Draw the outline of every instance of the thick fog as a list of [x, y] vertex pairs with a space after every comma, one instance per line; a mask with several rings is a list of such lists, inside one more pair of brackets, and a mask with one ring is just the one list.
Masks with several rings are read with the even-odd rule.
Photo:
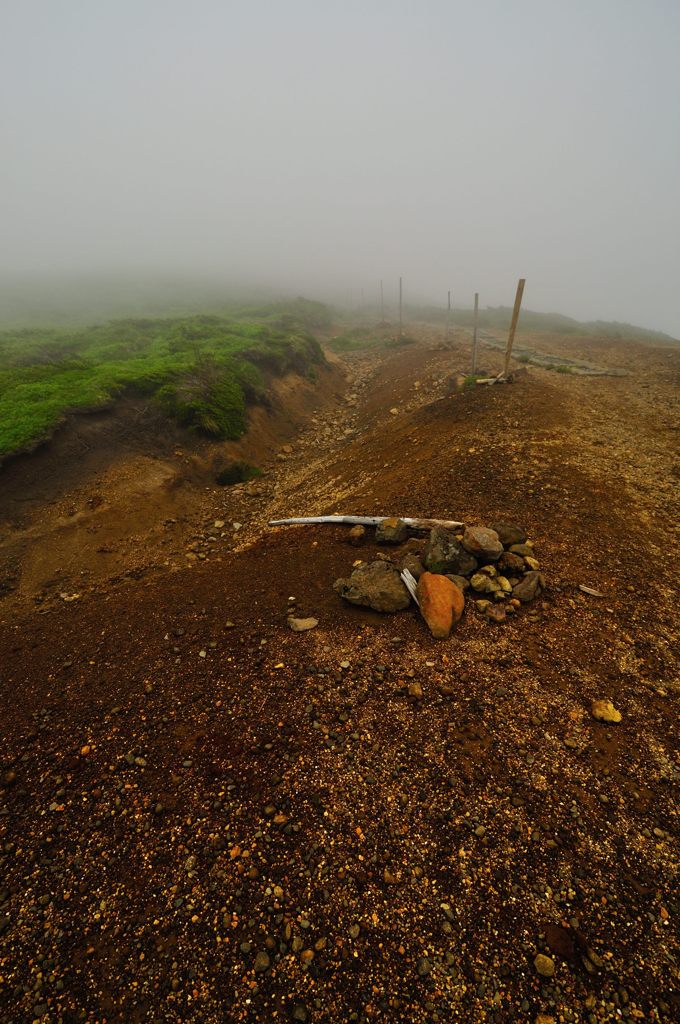
[[470, 304], [475, 290], [484, 304], [512, 304], [517, 277], [527, 277], [526, 306], [589, 318], [626, 320], [680, 335], [680, 2], [674, 0], [225, 0], [3, 0], [0, 4], [0, 230], [0, 270], [6, 282], [33, 274], [176, 274], [285, 288], [323, 299], [375, 298], [381, 277], [390, 296], [402, 274], [407, 297], [445, 302], [449, 287], [457, 304]]

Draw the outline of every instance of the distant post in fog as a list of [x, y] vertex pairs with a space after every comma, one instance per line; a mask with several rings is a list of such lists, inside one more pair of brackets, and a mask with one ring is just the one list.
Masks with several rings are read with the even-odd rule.
[[476, 374], [477, 364], [477, 339], [478, 317], [478, 304], [479, 294], [475, 292], [474, 305], [473, 330], [472, 349], [472, 374]]
[[451, 306], [451, 292], [449, 289], [448, 294], [447, 310], [446, 325], [446, 331], [445, 338], [448, 343], [449, 337], [450, 320]]
[[399, 281], [399, 337], [403, 336], [403, 316], [402, 293], [402, 279], [400, 276]]
[[383, 281], [381, 278], [380, 283], [380, 291], [381, 313], [381, 321], [383, 324], [385, 319], [384, 312], [384, 300], [383, 285]]

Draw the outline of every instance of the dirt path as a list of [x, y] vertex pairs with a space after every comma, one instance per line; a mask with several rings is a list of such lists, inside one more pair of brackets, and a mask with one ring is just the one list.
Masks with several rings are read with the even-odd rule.
[[[194, 513], [197, 529], [174, 548], [171, 570], [92, 590], [74, 603], [51, 603], [43, 613], [15, 610], [0, 627], [0, 683], [5, 708], [0, 803], [0, 1021], [216, 1021], [462, 1021], [673, 1021], [678, 1015], [674, 937], [677, 911], [677, 703], [680, 692], [677, 601], [678, 391], [680, 352], [553, 339], [548, 350], [633, 371], [622, 378], [576, 378], [536, 369], [512, 386], [448, 392], [448, 377], [467, 357], [462, 335], [446, 350], [434, 332], [421, 331], [417, 347], [348, 358], [348, 384], [252, 485], [207, 493]], [[352, 549], [340, 528], [265, 529], [269, 517], [335, 512], [455, 517], [469, 522], [518, 521], [527, 527], [550, 585], [540, 601], [498, 627], [469, 608], [450, 642], [432, 641], [414, 611], [386, 617], [341, 603], [331, 583], [376, 548]], [[589, 713], [595, 697], [610, 697], [624, 717], [619, 726], [599, 725]], [[291, 596], [299, 614], [318, 617], [317, 629], [294, 635], [285, 624]], [[551, 958], [554, 975], [538, 974], [536, 954]], [[583, 595], [580, 582], [603, 591], [604, 600]]]

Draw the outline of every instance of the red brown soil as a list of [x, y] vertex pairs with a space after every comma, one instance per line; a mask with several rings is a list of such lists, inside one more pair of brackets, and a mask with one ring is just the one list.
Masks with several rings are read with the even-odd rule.
[[[3, 699], [0, 918], [0, 1021], [133, 1021], [534, 1021], [540, 1012], [562, 1020], [676, 1020], [673, 929], [678, 907], [676, 883], [678, 639], [678, 395], [679, 349], [550, 337], [548, 350], [630, 370], [626, 378], [578, 378], [532, 369], [514, 384], [448, 394], [447, 377], [467, 359], [461, 337], [448, 349], [424, 329], [415, 347], [347, 358], [347, 400], [322, 394], [323, 407], [254, 486], [218, 490], [209, 483], [216, 451], [174, 457], [175, 437], [153, 450], [159, 481], [146, 491], [138, 471], [150, 456], [116, 442], [116, 458], [97, 468], [98, 451], [62, 486], [47, 451], [39, 456], [44, 489], [34, 488], [25, 513], [12, 512], [0, 550], [13, 552], [18, 583], [0, 605], [0, 677]], [[268, 518], [332, 512], [441, 517], [486, 524], [502, 518], [527, 527], [549, 585], [543, 596], [502, 625], [491, 624], [469, 606], [449, 641], [434, 641], [414, 611], [386, 617], [341, 603], [331, 584], [375, 547], [351, 548], [341, 528], [265, 529]], [[624, 717], [617, 727], [594, 722], [589, 705], [597, 697], [611, 698]], [[102, 535], [121, 547], [115, 572], [94, 565], [93, 548]], [[291, 595], [298, 615], [319, 618], [318, 629], [295, 635], [285, 625]], [[555, 977], [542, 979], [533, 965], [539, 951], [554, 958]], [[182, 487], [165, 486], [176, 457], [182, 466]], [[483, 351], [488, 370], [500, 368], [500, 354]], [[602, 600], [581, 593], [579, 583], [602, 591]], [[412, 682], [422, 684], [422, 700], [407, 696]], [[273, 454], [283, 426], [259, 455]]]

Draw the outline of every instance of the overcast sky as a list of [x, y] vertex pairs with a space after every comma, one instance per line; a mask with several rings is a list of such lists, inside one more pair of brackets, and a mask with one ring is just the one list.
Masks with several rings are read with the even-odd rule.
[[477, 289], [483, 304], [512, 304], [517, 277], [527, 276], [526, 306], [583, 317], [626, 320], [680, 334], [680, 0], [127, 0], [0, 0], [0, 271], [6, 277], [29, 272], [181, 272], [266, 284], [315, 295], [375, 294], [380, 277], [391, 287], [402, 273], [407, 295], [445, 300], [448, 287], [457, 303], [470, 304]]

